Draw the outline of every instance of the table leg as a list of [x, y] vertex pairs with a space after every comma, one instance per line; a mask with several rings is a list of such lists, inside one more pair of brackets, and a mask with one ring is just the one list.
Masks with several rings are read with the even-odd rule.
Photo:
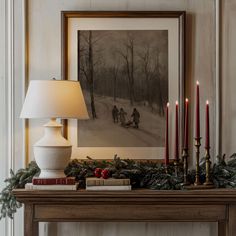
[[219, 221], [218, 224], [218, 236], [226, 236], [226, 234], [227, 236], [226, 231], [227, 233], [226, 228], [227, 230], [226, 225], [226, 221]]
[[229, 205], [228, 211], [228, 215], [227, 230], [226, 229], [227, 233], [226, 235], [229, 236], [235, 236], [236, 234], [236, 205]]
[[24, 215], [24, 236], [38, 236], [38, 225], [39, 223], [34, 221], [34, 205], [32, 204], [25, 204]]

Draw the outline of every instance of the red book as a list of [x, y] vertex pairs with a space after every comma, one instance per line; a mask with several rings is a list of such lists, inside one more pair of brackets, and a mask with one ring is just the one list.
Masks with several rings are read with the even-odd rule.
[[32, 181], [32, 184], [35, 185], [74, 185], [75, 183], [75, 178], [73, 177], [57, 178], [40, 178], [34, 177]]

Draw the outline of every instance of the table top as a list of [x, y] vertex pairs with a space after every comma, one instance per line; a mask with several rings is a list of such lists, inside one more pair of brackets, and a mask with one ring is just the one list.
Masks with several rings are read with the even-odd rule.
[[218, 236], [234, 236], [236, 231], [235, 220], [236, 222], [236, 190], [228, 189], [194, 190], [188, 190], [164, 191], [143, 189], [128, 191], [88, 191], [84, 190], [72, 191], [58, 191], [14, 189], [13, 193], [20, 202], [24, 203], [25, 231], [26, 236], [38, 235], [38, 222], [69, 222], [73, 221], [84, 222], [184, 222], [188, 221], [195, 222], [218, 222], [219, 227], [218, 232]]
[[66, 190], [36, 190], [14, 189], [13, 193], [17, 200], [21, 202], [27, 202], [31, 201], [35, 202], [58, 201], [67, 202], [71, 201], [75, 202], [80, 201], [88, 202], [115, 201], [140, 201], [153, 202], [151, 201], [160, 202], [200, 202], [223, 203], [236, 203], [236, 189], [219, 189], [197, 190], [151, 190], [143, 189], [128, 191], [93, 191], [79, 190], [75, 191], [71, 190], [70, 191]]

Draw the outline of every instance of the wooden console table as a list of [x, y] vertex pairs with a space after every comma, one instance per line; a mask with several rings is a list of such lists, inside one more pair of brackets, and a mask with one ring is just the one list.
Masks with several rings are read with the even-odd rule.
[[18, 201], [24, 203], [24, 236], [38, 236], [38, 222], [70, 222], [74, 221], [87, 222], [97, 222], [101, 221], [108, 222], [158, 222], [162, 221], [173, 222], [184, 222], [188, 221], [195, 222], [218, 222], [218, 236], [236, 236], [236, 191], [224, 189], [214, 190], [180, 191], [161, 191], [141, 190], [112, 192], [112, 191], [97, 192], [79, 191], [52, 191], [22, 190], [18, 189], [13, 191]]

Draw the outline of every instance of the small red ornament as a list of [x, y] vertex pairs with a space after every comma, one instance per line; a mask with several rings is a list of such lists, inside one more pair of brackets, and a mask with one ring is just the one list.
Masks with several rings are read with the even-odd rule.
[[105, 179], [109, 178], [109, 170], [108, 169], [104, 169], [103, 171], [102, 169], [101, 176], [101, 177]]
[[95, 177], [100, 178], [101, 177], [102, 169], [100, 168], [96, 168], [94, 172]]

